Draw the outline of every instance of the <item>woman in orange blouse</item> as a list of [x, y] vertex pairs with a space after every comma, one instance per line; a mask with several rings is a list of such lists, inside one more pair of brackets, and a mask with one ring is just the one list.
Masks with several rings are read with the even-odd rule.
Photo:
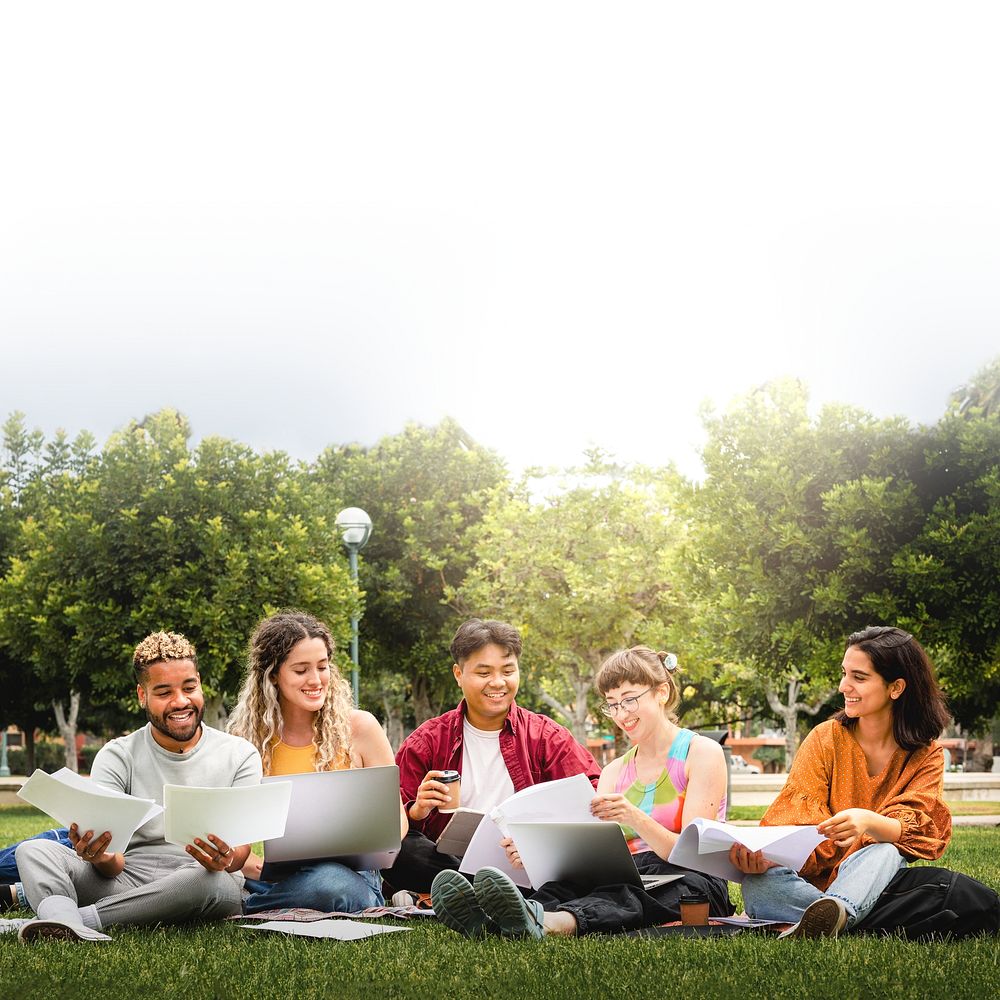
[[845, 701], [843, 710], [808, 734], [796, 756], [786, 784], [761, 821], [762, 825], [814, 825], [828, 840], [817, 847], [798, 874], [736, 844], [729, 857], [746, 876], [741, 887], [748, 914], [756, 918], [796, 922], [786, 934], [796, 936], [835, 935], [861, 921], [907, 859], [938, 859], [951, 837], [951, 815], [943, 801], [943, 751], [936, 741], [949, 716], [929, 658], [915, 638], [899, 628], [874, 626], [849, 636], [839, 689]]

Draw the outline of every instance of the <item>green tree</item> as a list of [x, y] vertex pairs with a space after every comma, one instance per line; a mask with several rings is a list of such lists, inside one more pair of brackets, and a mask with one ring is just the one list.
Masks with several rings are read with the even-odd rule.
[[446, 648], [457, 625], [455, 612], [442, 602], [447, 588], [461, 585], [472, 557], [468, 531], [481, 520], [488, 497], [507, 482], [504, 465], [494, 453], [480, 446], [453, 420], [447, 419], [432, 428], [414, 424], [366, 449], [358, 446], [327, 448], [316, 463], [315, 481], [325, 500], [326, 515], [331, 524], [340, 505], [361, 506], [373, 519], [373, 533], [360, 561], [360, 580], [366, 595], [365, 615], [361, 625], [361, 702], [378, 705], [394, 746], [401, 742], [406, 722], [418, 724], [441, 711], [455, 696]]
[[672, 501], [679, 479], [670, 471], [652, 474], [639, 469], [621, 470], [595, 452], [584, 469], [568, 471], [563, 485], [541, 501], [532, 497], [530, 478], [523, 481], [511, 497], [496, 497], [475, 536], [474, 561], [463, 585], [447, 592], [454, 606], [463, 613], [489, 614], [507, 619], [521, 629], [525, 643], [522, 665], [526, 685], [537, 700], [561, 716], [579, 741], [585, 741], [595, 674], [602, 661], [615, 649], [641, 642], [662, 646], [671, 632], [670, 626], [684, 616], [684, 599], [675, 586], [674, 558], [682, 528], [673, 514]]
[[360, 604], [332, 523], [327, 521], [311, 478], [280, 453], [260, 455], [235, 442], [209, 437], [191, 450], [188, 421], [174, 411], [160, 411], [112, 436], [86, 477], [67, 472], [47, 480], [46, 502], [22, 524], [10, 567], [0, 585], [0, 636], [32, 669], [34, 677], [46, 683], [62, 684], [69, 698], [136, 711], [128, 663], [133, 644], [153, 629], [184, 631], [195, 643], [208, 700], [206, 719], [219, 720], [225, 698], [234, 696], [242, 671], [246, 640], [257, 619], [281, 606], [300, 606], [328, 620], [345, 649], [350, 612]]
[[987, 417], [1000, 415], [1000, 356], [978, 371], [971, 379], [953, 392], [950, 399], [951, 409], [964, 417], [978, 416]]
[[[6, 517], [3, 531], [6, 556], [0, 568], [3, 580], [26, 580], [24, 556], [33, 550], [51, 565], [59, 561], [51, 543], [59, 535], [64, 551], [76, 545], [71, 536], [79, 518], [82, 499], [87, 491], [93, 438], [82, 433], [71, 443], [61, 429], [46, 447], [40, 430], [28, 432], [21, 413], [15, 413], [4, 424], [3, 435], [7, 474], [4, 490]], [[0, 594], [5, 598], [0, 613], [0, 671], [11, 680], [8, 712], [16, 713], [16, 720], [25, 732], [30, 766], [34, 757], [34, 729], [54, 719], [64, 740], [67, 766], [76, 769], [76, 734], [81, 702], [80, 688], [51, 666], [61, 661], [64, 650], [49, 648], [42, 654], [35, 638], [49, 629], [48, 617], [55, 605], [65, 598], [72, 584], [56, 571], [44, 591], [22, 592], [35, 609], [32, 622], [17, 621], [17, 602], [0, 581]]]
[[880, 421], [859, 410], [838, 406], [826, 406], [814, 420], [809, 415], [806, 391], [796, 382], [777, 382], [762, 386], [720, 416], [706, 411], [705, 481], [691, 490], [687, 504], [693, 526], [685, 559], [690, 587], [698, 599], [697, 642], [728, 671], [731, 685], [755, 689], [785, 725], [788, 764], [797, 748], [799, 714], [817, 714], [836, 686], [844, 640], [868, 616], [891, 618], [896, 605], [890, 570], [895, 552], [919, 530], [922, 510], [909, 472], [918, 442], [903, 420]]
[[953, 408], [927, 433], [920, 486], [927, 512], [918, 534], [896, 554], [893, 567], [902, 609], [901, 624], [917, 633], [932, 650], [955, 718], [973, 729], [995, 715], [1000, 699], [1000, 412], [987, 413], [978, 407], [961, 411]]

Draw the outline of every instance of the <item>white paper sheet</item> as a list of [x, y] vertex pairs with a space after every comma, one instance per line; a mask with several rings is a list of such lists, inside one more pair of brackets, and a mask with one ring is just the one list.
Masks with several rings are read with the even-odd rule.
[[485, 815], [476, 830], [462, 859], [459, 870], [468, 874], [473, 874], [483, 867], [490, 866], [498, 869], [512, 879], [517, 885], [527, 888], [532, 886], [524, 869], [514, 869], [509, 862], [506, 852], [500, 845], [503, 834], [489, 815]]
[[232, 847], [283, 836], [292, 788], [291, 782], [270, 782], [265, 784], [218, 788], [207, 788], [164, 784], [164, 821], [166, 842], [182, 846], [193, 843], [196, 837], [205, 840], [210, 832]]
[[161, 806], [152, 800], [135, 797], [100, 785], [65, 768], [50, 775], [39, 769], [34, 772], [21, 788], [19, 795], [23, 800], [40, 809], [65, 827], [75, 822], [81, 832], [93, 830], [96, 836], [108, 830], [113, 834], [107, 849], [110, 853], [124, 852], [136, 829], [163, 811]]
[[814, 826], [739, 827], [698, 817], [682, 831], [668, 859], [671, 863], [705, 873], [722, 877], [734, 882], [742, 882], [745, 876], [728, 860], [728, 853], [733, 843], [739, 843], [754, 851], [762, 850], [765, 858], [798, 872], [814, 849], [826, 839]]
[[481, 821], [462, 860], [459, 870], [471, 874], [486, 866], [492, 866], [505, 873], [519, 886], [532, 887], [531, 881], [523, 869], [513, 869], [499, 841], [506, 836], [507, 824], [513, 822], [601, 822], [589, 812], [595, 793], [593, 786], [585, 775], [579, 774], [568, 778], [542, 783], [523, 789], [504, 801]]
[[283, 933], [289, 935], [347, 941], [357, 940], [381, 934], [408, 930], [412, 928], [397, 926], [369, 924], [347, 919], [326, 919], [312, 922], [280, 921], [271, 921], [239, 925], [244, 928]]

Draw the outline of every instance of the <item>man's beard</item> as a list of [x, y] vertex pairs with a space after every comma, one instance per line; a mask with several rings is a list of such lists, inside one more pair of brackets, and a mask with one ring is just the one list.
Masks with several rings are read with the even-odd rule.
[[192, 705], [191, 708], [194, 714], [192, 720], [180, 728], [177, 724], [172, 725], [166, 716], [155, 715], [146, 707], [147, 718], [153, 727], [171, 739], [179, 743], [185, 743], [192, 740], [200, 727], [205, 705], [197, 706]]

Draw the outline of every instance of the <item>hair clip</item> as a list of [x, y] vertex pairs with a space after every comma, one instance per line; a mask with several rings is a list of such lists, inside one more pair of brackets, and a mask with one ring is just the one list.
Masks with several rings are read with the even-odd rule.
[[674, 672], [678, 666], [678, 660], [676, 655], [672, 653], [665, 653], [662, 661], [665, 669], [669, 672]]
[[896, 627], [889, 627], [882, 635], [884, 640], [882, 644], [884, 648], [896, 648], [904, 645], [914, 638], [911, 634]]

